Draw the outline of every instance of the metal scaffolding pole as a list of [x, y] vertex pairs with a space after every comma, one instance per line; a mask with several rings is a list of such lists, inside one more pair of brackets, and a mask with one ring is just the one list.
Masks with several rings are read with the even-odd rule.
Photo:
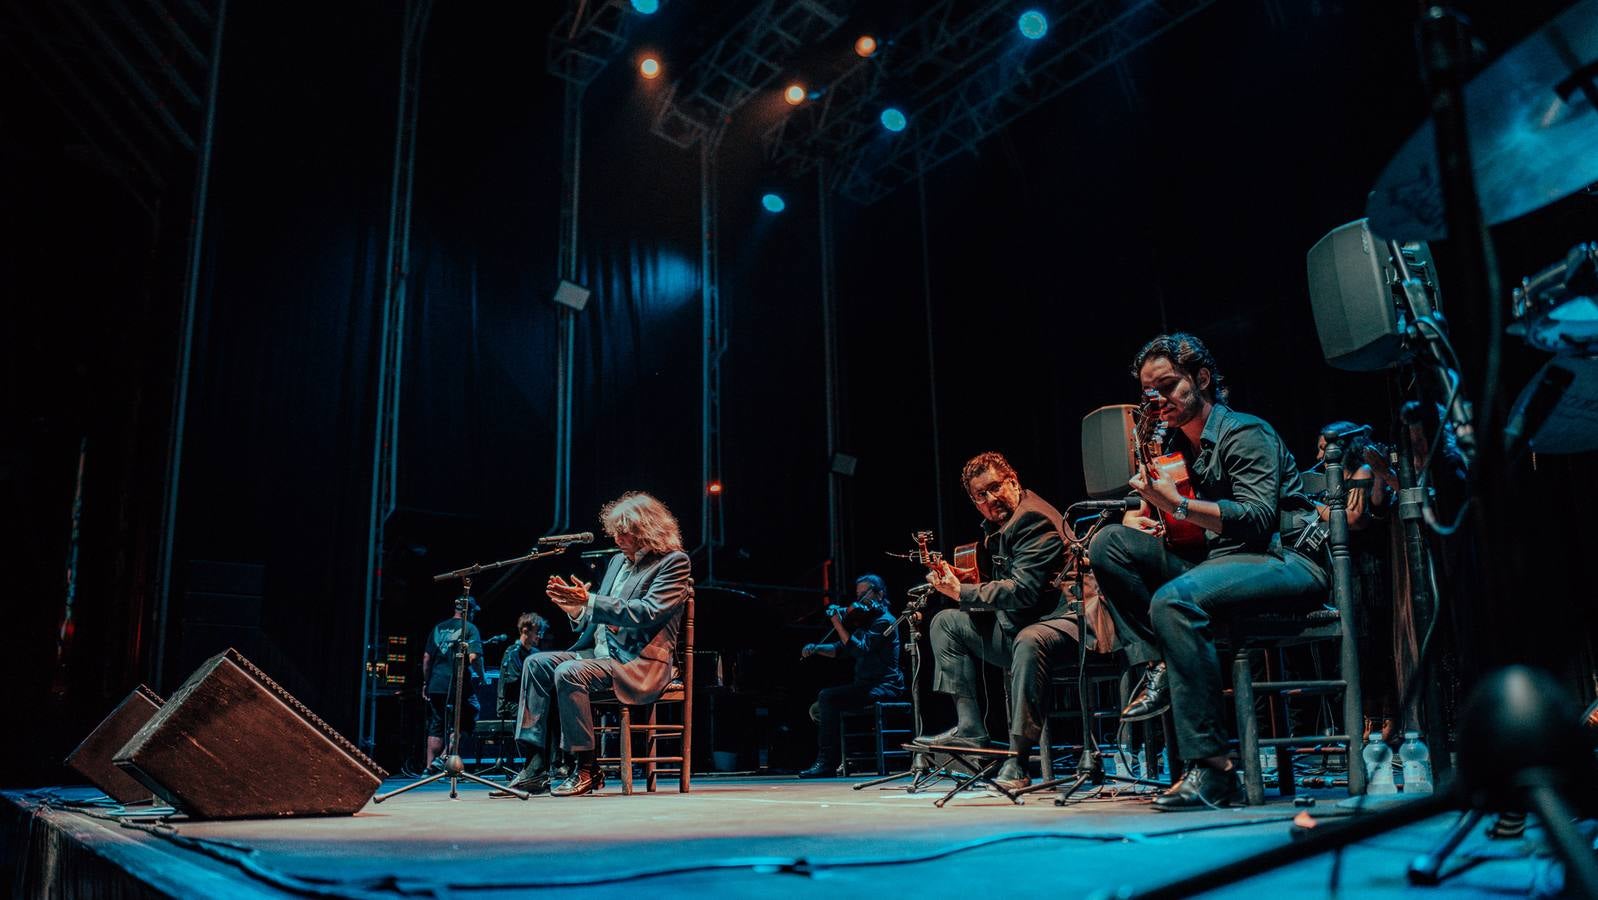
[[840, 423], [838, 382], [839, 372], [835, 278], [835, 248], [832, 217], [832, 199], [827, 180], [828, 163], [824, 161], [817, 166], [820, 273], [822, 325], [825, 436], [826, 440], [829, 553], [833, 574], [829, 587], [835, 585], [848, 571], [842, 524], [843, 514], [843, 477], [835, 464], [839, 448]]
[[382, 605], [381, 567], [386, 544], [386, 526], [397, 505], [398, 446], [403, 376], [403, 343], [410, 256], [410, 241], [420, 83], [421, 50], [431, 10], [431, 0], [409, 0], [406, 5], [401, 45], [401, 56], [382, 292], [379, 315], [379, 354], [377, 368], [377, 412], [375, 421], [367, 545], [364, 575], [363, 658], [359, 679], [358, 743], [369, 754], [375, 745], [376, 700], [387, 647], [381, 635]]
[[[578, 283], [579, 239], [581, 185], [582, 113], [587, 84], [574, 80], [566, 80], [563, 107], [562, 185], [557, 268], [561, 278]], [[554, 473], [554, 498], [550, 533], [568, 530], [571, 519], [570, 483], [571, 479], [573, 395], [574, 389], [576, 310], [558, 305], [556, 361], [556, 446]]]
[[224, 24], [226, 19], [227, 0], [219, 0], [214, 20], [210, 63], [206, 89], [204, 119], [197, 154], [197, 171], [192, 207], [185, 287], [179, 323], [179, 337], [157, 572], [157, 606], [155, 614], [155, 649], [150, 664], [149, 678], [159, 692], [166, 690], [163, 680], [171, 593], [171, 581], [184, 436], [194, 341], [194, 323], [200, 286], [211, 164], [214, 147], [217, 95]]
[[708, 137], [700, 143], [701, 263], [701, 469], [700, 547], [705, 552], [705, 582], [714, 582], [714, 555], [721, 542], [724, 525], [719, 496], [708, 489], [720, 476], [720, 367], [723, 350], [719, 289], [719, 199], [717, 191], [719, 138]]

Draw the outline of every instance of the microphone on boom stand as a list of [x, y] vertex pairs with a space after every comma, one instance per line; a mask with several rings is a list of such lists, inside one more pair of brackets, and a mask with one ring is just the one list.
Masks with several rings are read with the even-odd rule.
[[581, 532], [577, 533], [544, 536], [537, 539], [536, 543], [540, 546], [569, 545], [594, 543], [594, 536], [592, 532]]

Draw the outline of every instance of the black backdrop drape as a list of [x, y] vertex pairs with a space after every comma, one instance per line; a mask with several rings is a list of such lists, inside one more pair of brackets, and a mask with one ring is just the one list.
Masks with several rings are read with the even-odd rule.
[[[1130, 398], [1129, 355], [1146, 337], [1172, 327], [1209, 337], [1244, 409], [1269, 417], [1306, 461], [1316, 427], [1334, 417], [1385, 421], [1390, 391], [1384, 377], [1335, 372], [1321, 363], [1304, 284], [1303, 253], [1328, 229], [1359, 216], [1376, 173], [1423, 113], [1406, 5], [1221, 2], [927, 176], [926, 187], [942, 471], [933, 471], [918, 196], [913, 184], [868, 209], [836, 204], [844, 449], [861, 460], [846, 490], [849, 546], [857, 569], [880, 568], [897, 595], [920, 574], [881, 556], [935, 521], [934, 489], [945, 492], [945, 547], [975, 535], [975, 518], [957, 490], [958, 464], [983, 448], [1009, 453], [1028, 485], [1061, 505], [1081, 495], [1077, 420], [1091, 408]], [[181, 579], [193, 559], [262, 565], [266, 667], [335, 725], [353, 731], [375, 391], [376, 327], [393, 137], [399, 7], [369, 3], [234, 5], [224, 58], [217, 152], [175, 568]], [[426, 574], [521, 552], [550, 525], [561, 85], [543, 71], [543, 41], [555, 12], [438, 5], [424, 55], [400, 449], [399, 514], [391, 524], [384, 631], [419, 637], [450, 596]], [[596, 295], [578, 320], [572, 528], [586, 529], [601, 502], [630, 487], [654, 491], [680, 515], [690, 545], [698, 543], [698, 158], [647, 134], [649, 105], [659, 86], [640, 86], [624, 58], [588, 91], [579, 277]], [[815, 181], [783, 182], [761, 169], [748, 129], [733, 129], [721, 153], [722, 296], [729, 338], [723, 397], [727, 540], [716, 574], [749, 582], [818, 585], [827, 547]], [[86, 499], [84, 581], [105, 586], [83, 599], [78, 669], [97, 672], [67, 705], [81, 717], [103, 708], [139, 674], [112, 650], [150, 642], [110, 628], [116, 609], [138, 608], [146, 583], [125, 572], [147, 566], [162, 417], [122, 406], [109, 438], [138, 460]], [[76, 222], [98, 215], [112, 234], [62, 230], [6, 255], [8, 281], [90, 315], [112, 307], [106, 282], [148, 280], [153, 297], [175, 297], [171, 246], [182, 215], [167, 212], [164, 251], [99, 272], [55, 273], [83, 250], [148, 239], [148, 227], [94, 191], [75, 191]], [[1582, 654], [1594, 623], [1580, 587], [1577, 530], [1548, 528], [1542, 589], [1488, 602], [1498, 655], [1561, 663]], [[28, 582], [44, 610], [56, 610], [77, 427], [68, 417], [5, 444], [14, 464], [10, 490], [41, 524]], [[85, 421], [96, 419], [93, 392], [165, 404], [173, 301], [163, 300], [138, 327], [153, 329], [117, 368], [89, 341], [68, 349], [88, 388], [64, 401]], [[1591, 232], [1592, 199], [1576, 198], [1495, 231], [1506, 279], [1545, 266]], [[505, 630], [523, 607], [545, 610], [538, 585], [561, 562], [486, 588], [485, 633]], [[1472, 4], [1488, 48], [1503, 50], [1562, 4]], [[5, 145], [60, 183], [81, 179], [60, 128], [33, 127]], [[679, 2], [650, 27], [671, 71], [710, 31], [694, 27], [709, 5]], [[1535, 489], [1579, 509], [1593, 492], [1569, 474], [1580, 461], [1539, 460]], [[214, 650], [184, 636], [183, 582], [174, 594], [172, 659]], [[61, 348], [14, 338], [13, 380]], [[1482, 341], [1476, 310], [1449, 310], [1470, 359]], [[1538, 357], [1507, 346], [1507, 390], [1524, 384]], [[4, 185], [36, 212], [52, 201], [13, 170]], [[30, 619], [22, 645], [54, 648], [49, 612]], [[31, 387], [12, 391], [23, 417], [63, 395]], [[781, 184], [790, 208], [776, 217], [758, 210], [759, 190]], [[33, 95], [4, 107], [26, 126], [49, 118]], [[119, 514], [145, 523], [142, 543], [117, 524]], [[819, 667], [787, 678], [796, 697], [805, 678], [836, 674]], [[18, 658], [30, 672], [49, 668], [44, 651]], [[62, 368], [38, 367], [59, 386]]]

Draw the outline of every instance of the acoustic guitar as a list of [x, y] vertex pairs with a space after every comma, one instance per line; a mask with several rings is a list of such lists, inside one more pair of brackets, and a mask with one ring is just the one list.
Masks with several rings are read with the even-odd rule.
[[[1138, 462], [1151, 481], [1157, 473], [1173, 482], [1182, 497], [1197, 499], [1185, 458], [1178, 452], [1169, 452], [1166, 447], [1170, 425], [1160, 417], [1158, 410], [1160, 398], [1157, 392], [1146, 391], [1137, 412], [1136, 445]], [[1187, 549], [1202, 546], [1205, 541], [1205, 530], [1192, 522], [1175, 518], [1169, 513], [1156, 511], [1164, 526], [1164, 537], [1166, 545], [1174, 549]]]

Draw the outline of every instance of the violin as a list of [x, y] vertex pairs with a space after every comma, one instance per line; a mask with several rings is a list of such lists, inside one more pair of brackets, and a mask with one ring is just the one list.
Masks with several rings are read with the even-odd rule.
[[868, 626], [877, 619], [879, 612], [878, 607], [874, 604], [857, 600], [847, 605], [833, 604], [827, 607], [825, 613], [830, 618], [835, 616], [840, 617], [843, 627], [851, 632], [861, 627]]

